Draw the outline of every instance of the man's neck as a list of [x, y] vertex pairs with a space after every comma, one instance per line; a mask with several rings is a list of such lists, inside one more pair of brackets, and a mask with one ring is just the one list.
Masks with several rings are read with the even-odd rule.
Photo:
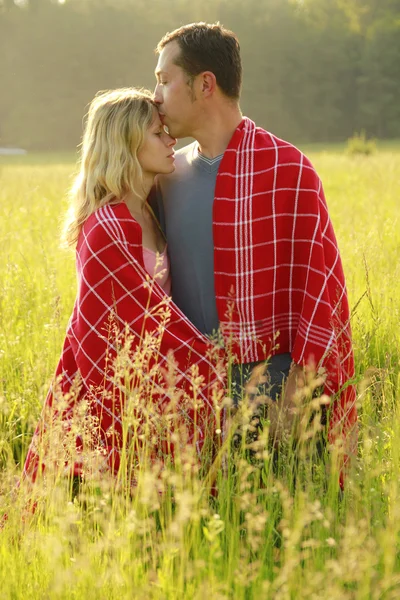
[[213, 115], [207, 115], [204, 125], [200, 127], [193, 134], [199, 145], [199, 151], [206, 157], [212, 159], [224, 153], [236, 129], [242, 120], [242, 116], [239, 107], [236, 108], [223, 114], [216, 113]]

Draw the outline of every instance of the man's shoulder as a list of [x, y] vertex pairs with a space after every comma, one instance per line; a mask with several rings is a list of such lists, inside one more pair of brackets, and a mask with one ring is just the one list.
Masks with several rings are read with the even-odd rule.
[[317, 190], [320, 186], [320, 179], [313, 165], [307, 156], [295, 145], [260, 127], [256, 127], [254, 133], [254, 143], [252, 147], [254, 150], [254, 169], [261, 172], [266, 169], [273, 169], [288, 181], [298, 181], [300, 172], [303, 187]]
[[271, 132], [260, 127], [256, 127], [255, 133], [254, 148], [256, 152], [261, 152], [266, 151], [275, 153], [278, 161], [281, 162], [293, 162], [297, 163], [306, 161], [309, 162], [307, 158], [301, 150], [292, 143], [285, 140], [277, 136]]

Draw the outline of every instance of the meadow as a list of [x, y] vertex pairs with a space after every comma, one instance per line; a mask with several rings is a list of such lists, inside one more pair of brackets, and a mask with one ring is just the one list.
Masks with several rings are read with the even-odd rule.
[[359, 451], [343, 492], [339, 493], [335, 471], [313, 457], [310, 442], [305, 446], [294, 486], [292, 449], [288, 442], [275, 467], [267, 443], [258, 453], [257, 465], [246, 459], [245, 449], [227, 457], [224, 471], [218, 470], [218, 496], [209, 496], [204, 477], [179, 467], [165, 471], [163, 493], [159, 494], [160, 478], [156, 471], [144, 468], [135, 495], [127, 494], [104, 481], [85, 488], [73, 502], [63, 480], [43, 495], [44, 508], [29, 519], [20, 518], [24, 500], [15, 494], [15, 485], [58, 358], [77, 288], [73, 253], [60, 247], [59, 232], [75, 167], [72, 156], [3, 158], [0, 163], [0, 511], [9, 517], [0, 535], [0, 598], [59, 599], [97, 598], [198, 599], [207, 596], [218, 599], [396, 599], [400, 597], [400, 405], [400, 227], [400, 146], [388, 145], [371, 156], [348, 156], [339, 148], [307, 151], [322, 179], [345, 270], [351, 308], [358, 387], [359, 429]]

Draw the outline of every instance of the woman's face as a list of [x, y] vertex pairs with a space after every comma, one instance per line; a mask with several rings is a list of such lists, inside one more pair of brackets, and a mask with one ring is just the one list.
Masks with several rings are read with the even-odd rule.
[[165, 174], [171, 173], [175, 170], [173, 145], [174, 146], [177, 140], [171, 137], [164, 129], [157, 110], [154, 107], [154, 117], [153, 121], [145, 135], [144, 141], [138, 153], [138, 159], [143, 171], [144, 176], [149, 175], [153, 176], [160, 173]]

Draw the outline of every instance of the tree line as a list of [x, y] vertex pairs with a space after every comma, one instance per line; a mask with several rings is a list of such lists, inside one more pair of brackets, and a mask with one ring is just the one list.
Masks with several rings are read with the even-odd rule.
[[400, 137], [400, 0], [235, 0], [40, 0], [0, 0], [0, 146], [18, 146], [30, 150], [53, 151], [74, 149], [80, 141], [83, 117], [88, 103], [98, 90], [124, 86], [154, 87], [155, 58], [154, 49], [163, 34], [185, 23], [201, 20], [212, 22], [218, 20], [238, 34], [243, 58], [244, 76], [241, 106], [245, 114], [278, 136], [297, 142], [345, 140], [357, 131], [365, 130], [368, 136], [384, 139]]

